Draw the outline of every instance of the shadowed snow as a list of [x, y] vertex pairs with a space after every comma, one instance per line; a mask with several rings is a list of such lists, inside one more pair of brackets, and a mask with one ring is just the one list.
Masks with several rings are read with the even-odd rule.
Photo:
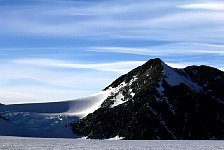
[[39, 137], [68, 138], [80, 138], [71, 132], [69, 124], [77, 121], [78, 119], [83, 117], [99, 108], [101, 104], [108, 96], [108, 92], [104, 91], [99, 93], [88, 97], [86, 97], [68, 101], [45, 103], [16, 104], [12, 105], [0, 105], [0, 114], [6, 118], [10, 120], [8, 121], [0, 119], [0, 135], [13, 136]]

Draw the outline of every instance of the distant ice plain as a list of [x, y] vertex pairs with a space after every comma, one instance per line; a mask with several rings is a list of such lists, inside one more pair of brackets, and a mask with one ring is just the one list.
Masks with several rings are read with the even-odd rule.
[[37, 150], [35, 149], [43, 150], [72, 150], [70, 149], [79, 150], [121, 150], [119, 149], [126, 150], [181, 150], [211, 150], [224, 149], [224, 141], [209, 140], [209, 141], [202, 140], [198, 141], [193, 140], [189, 141], [188, 140], [182, 141], [184, 140], [175, 141], [177, 140], [169, 141], [166, 140], [162, 141], [156, 140], [158, 141], [151, 140], [147, 141], [135, 140], [137, 141], [127, 140], [96, 140], [74, 139], [52, 138], [34, 138], [18, 137], [0, 136], [0, 150]]

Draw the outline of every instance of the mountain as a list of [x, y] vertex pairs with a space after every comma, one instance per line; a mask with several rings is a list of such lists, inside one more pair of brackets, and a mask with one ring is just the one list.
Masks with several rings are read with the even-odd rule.
[[181, 69], [172, 68], [167, 65], [161, 60], [157, 58], [150, 60], [143, 65], [136, 68], [126, 74], [121, 76], [102, 91], [108, 93], [108, 97], [104, 100], [99, 109], [96, 110], [80, 120], [71, 124], [74, 133], [92, 139], [106, 139], [116, 137], [122, 137], [125, 139], [151, 139], [149, 140], [166, 139], [170, 140], [179, 139], [185, 140], [192, 139], [224, 139], [224, 72], [208, 66], [191, 66]]

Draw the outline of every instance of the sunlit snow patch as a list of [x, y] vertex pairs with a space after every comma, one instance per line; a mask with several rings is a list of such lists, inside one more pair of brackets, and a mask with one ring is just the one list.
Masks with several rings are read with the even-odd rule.
[[107, 139], [109, 140], [121, 140], [125, 138], [123, 137], [119, 137], [118, 135], [112, 138]]
[[131, 97], [134, 97], [135, 93], [133, 92], [131, 88], [130, 88], [133, 83], [134, 82], [138, 79], [137, 76], [133, 76], [133, 78], [127, 83], [123, 82], [121, 83], [116, 87], [110, 87], [105, 91], [110, 94], [108, 95], [114, 97], [111, 99], [114, 103], [110, 106], [112, 108], [122, 104], [128, 101], [128, 99], [125, 99], [124, 95], [123, 94], [124, 87], [125, 88], [127, 87], [131, 89], [128, 89], [128, 92]]

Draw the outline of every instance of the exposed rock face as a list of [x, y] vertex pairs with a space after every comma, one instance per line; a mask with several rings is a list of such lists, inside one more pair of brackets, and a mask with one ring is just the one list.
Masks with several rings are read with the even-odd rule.
[[1, 115], [0, 114], [0, 119], [2, 119], [6, 121], [8, 121], [10, 120], [6, 118]]
[[71, 124], [74, 133], [96, 139], [105, 139], [117, 136], [124, 137], [124, 139], [210, 139], [224, 139], [224, 73], [217, 69], [206, 66], [192, 66], [181, 69], [175, 69], [168, 66], [158, 58], [150, 60], [141, 66], [120, 77], [105, 89], [111, 92], [110, 96], [102, 103], [101, 107], [93, 113], [78, 121], [77, 123]]
[[[0, 119], [7, 120], [8, 122], [8, 119], [7, 119], [1, 115], [0, 114]], [[0, 105], [4, 105], [2, 104], [0, 103]]]

